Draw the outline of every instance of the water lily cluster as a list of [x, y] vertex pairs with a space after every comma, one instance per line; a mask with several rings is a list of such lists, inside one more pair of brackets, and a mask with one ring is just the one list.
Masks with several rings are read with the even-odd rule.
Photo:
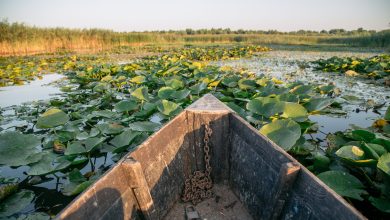
[[[6, 128], [0, 132], [0, 165], [11, 168], [26, 167], [24, 179], [10, 178], [1, 178], [2, 187], [1, 192], [0, 217], [19, 217], [26, 214], [25, 208], [38, 196], [31, 187], [56, 177], [59, 192], [64, 195], [71, 196], [77, 195], [89, 186], [115, 162], [134, 149], [150, 135], [192, 103], [207, 93], [211, 93], [256, 127], [263, 134], [304, 163], [326, 183], [341, 195], [354, 200], [368, 201], [383, 212], [388, 212], [389, 195], [385, 184], [390, 175], [390, 162], [388, 126], [389, 117], [387, 113], [380, 126], [371, 131], [359, 129], [351, 132], [328, 135], [329, 147], [324, 151], [306, 137], [310, 134], [317, 132], [317, 125], [309, 119], [310, 115], [324, 113], [326, 109], [341, 107], [333, 98], [338, 95], [335, 85], [310, 85], [300, 82], [286, 83], [278, 79], [259, 76], [244, 70], [238, 71], [231, 68], [208, 65], [206, 61], [239, 57], [265, 50], [260, 47], [234, 47], [231, 52], [222, 52], [230, 49], [187, 49], [162, 55], [157, 57], [148, 57], [124, 64], [107, 63], [102, 61], [73, 61], [72, 67], [64, 71], [69, 81], [69, 85], [62, 87], [62, 97], [15, 108], [14, 116], [3, 116], [0, 124], [5, 124], [16, 118], [24, 123]], [[34, 215], [53, 215], [50, 208], [36, 208]]]

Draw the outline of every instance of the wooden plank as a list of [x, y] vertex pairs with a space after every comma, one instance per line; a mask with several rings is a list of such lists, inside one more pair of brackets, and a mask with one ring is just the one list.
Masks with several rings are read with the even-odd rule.
[[149, 220], [153, 219], [151, 215], [155, 212], [153, 200], [151, 196], [150, 191], [144, 176], [141, 165], [138, 161], [128, 158], [122, 162], [121, 165], [127, 180], [129, 181], [129, 185], [132, 189], [136, 199], [138, 203], [139, 210], [142, 212], [144, 219]]
[[[341, 219], [365, 219], [365, 217], [321, 181], [313, 174], [303, 166], [301, 166], [300, 173], [291, 191], [290, 199], [285, 201], [284, 207], [280, 215], [282, 219], [303, 219], [307, 218], [312, 219]], [[230, 119], [231, 132], [235, 133], [240, 137], [241, 141], [247, 143], [246, 147], [252, 149], [259, 157], [258, 161], [266, 160], [265, 161], [271, 169], [263, 175], [270, 175], [272, 170], [277, 171], [281, 169], [282, 164], [290, 162], [299, 163], [291, 156], [278, 146], [262, 135], [248, 123], [234, 113], [232, 113]], [[266, 192], [258, 193], [263, 195], [259, 201], [262, 201], [268, 197]], [[252, 213], [256, 211], [253, 206], [247, 207]], [[269, 179], [268, 187], [273, 186], [272, 179]], [[263, 167], [262, 163], [257, 163], [252, 166]], [[257, 195], [253, 192], [248, 192], [247, 195]], [[243, 201], [249, 206], [252, 201]], [[259, 205], [265, 205], [263, 203], [259, 202]], [[256, 214], [254, 217], [259, 216]], [[244, 173], [240, 175], [246, 175]], [[236, 188], [241, 186], [235, 186]]]
[[290, 191], [294, 183], [298, 173], [300, 169], [299, 165], [295, 163], [290, 162], [288, 163], [284, 163], [281, 167], [276, 185], [274, 185], [273, 193], [273, 198], [269, 202], [267, 207], [263, 210], [262, 215], [262, 219], [279, 219], [284, 205], [289, 198]]

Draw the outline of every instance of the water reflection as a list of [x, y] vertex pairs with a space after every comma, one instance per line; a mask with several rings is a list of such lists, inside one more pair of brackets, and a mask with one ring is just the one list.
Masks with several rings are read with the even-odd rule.
[[60, 74], [46, 74], [48, 75], [43, 75], [42, 79], [38, 79], [33, 81], [28, 84], [19, 86], [15, 86], [1, 87], [0, 90], [0, 106], [2, 108], [14, 105], [19, 105], [25, 102], [27, 102], [39, 100], [43, 100], [51, 98], [55, 94], [61, 93], [60, 92], [59, 88], [55, 86], [49, 84], [65, 77]]

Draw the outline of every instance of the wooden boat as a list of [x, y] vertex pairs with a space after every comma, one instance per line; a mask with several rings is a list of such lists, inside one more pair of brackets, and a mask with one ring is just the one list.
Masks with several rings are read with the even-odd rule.
[[[192, 207], [201, 218], [214, 219], [366, 219], [361, 214], [282, 149], [261, 134], [233, 111], [209, 93], [195, 102], [148, 139], [133, 152], [129, 153], [96, 182], [80, 195], [58, 215], [56, 219], [185, 219], [187, 204], [182, 202], [183, 193], [186, 181], [195, 170], [205, 170], [205, 139], [207, 139], [210, 150], [211, 177], [213, 185], [213, 196]], [[211, 129], [212, 133], [206, 133]]]

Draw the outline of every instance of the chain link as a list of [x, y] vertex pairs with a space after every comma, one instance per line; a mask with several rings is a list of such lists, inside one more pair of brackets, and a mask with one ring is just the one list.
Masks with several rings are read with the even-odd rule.
[[213, 195], [212, 190], [213, 183], [210, 176], [211, 172], [210, 159], [210, 148], [209, 143], [212, 131], [207, 123], [205, 126], [205, 135], [203, 140], [204, 142], [204, 152], [205, 170], [204, 172], [200, 171], [196, 171], [185, 180], [185, 185], [184, 192], [182, 198], [183, 202], [187, 202], [191, 201], [195, 205], [205, 199], [209, 198]]

